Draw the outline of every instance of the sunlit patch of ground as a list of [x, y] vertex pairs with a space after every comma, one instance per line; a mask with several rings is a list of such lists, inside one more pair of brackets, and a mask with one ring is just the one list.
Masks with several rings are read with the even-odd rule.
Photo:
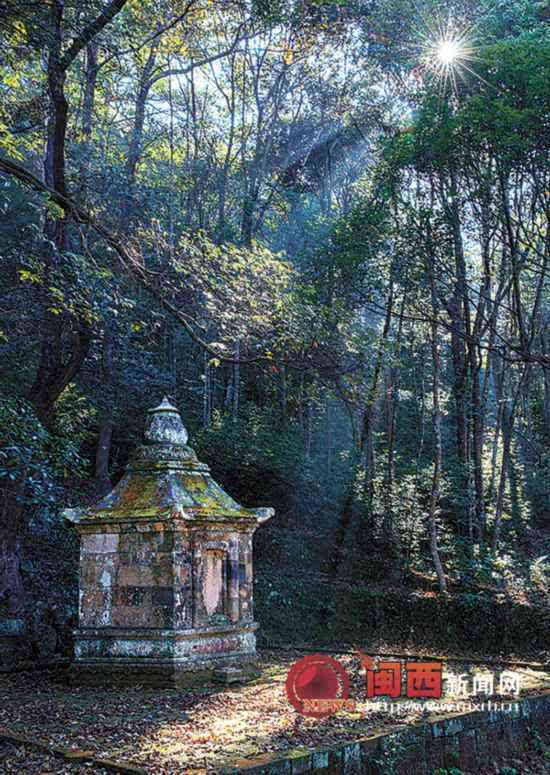
[[[372, 703], [366, 699], [365, 678], [357, 657], [350, 654], [333, 655], [346, 667], [351, 679], [350, 696], [356, 700], [356, 712], [341, 712], [325, 719], [304, 718], [286, 700], [285, 681], [289, 668], [304, 652], [265, 652], [261, 653], [262, 676], [252, 684], [228, 688], [210, 683], [198, 690], [102, 689], [68, 687], [44, 673], [26, 673], [4, 676], [0, 685], [0, 725], [17, 733], [38, 737], [54, 745], [95, 751], [97, 756], [128, 761], [149, 768], [156, 773], [212, 769], [263, 753], [333, 745], [415, 721], [422, 717], [422, 704], [403, 713], [396, 712], [397, 707], [405, 708], [407, 697], [397, 701], [392, 710], [372, 710]], [[519, 667], [513, 670], [521, 677], [521, 695], [550, 688], [550, 675], [541, 670]], [[477, 673], [494, 673], [496, 688], [501, 666], [449, 661], [444, 664], [444, 671], [473, 677]]]

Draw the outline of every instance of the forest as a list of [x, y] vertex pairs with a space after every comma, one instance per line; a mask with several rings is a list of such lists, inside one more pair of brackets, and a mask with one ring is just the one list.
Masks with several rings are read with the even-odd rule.
[[96, 502], [114, 487], [141, 438], [146, 412], [166, 395], [180, 410], [194, 450], [229, 494], [244, 505], [275, 507], [275, 516], [255, 536], [255, 591], [260, 643], [358, 642], [374, 630], [389, 643], [421, 643], [547, 654], [550, 569], [550, 4], [533, 0], [164, 0], [0, 0], [0, 112], [0, 614], [54, 627], [61, 643], [76, 623], [78, 603], [78, 540], [60, 511]]

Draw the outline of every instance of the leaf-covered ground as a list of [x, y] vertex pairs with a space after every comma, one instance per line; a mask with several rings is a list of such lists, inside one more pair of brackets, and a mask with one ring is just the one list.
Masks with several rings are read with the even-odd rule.
[[33, 775], [81, 775], [93, 773], [95, 775], [111, 775], [107, 771], [92, 764], [77, 764], [65, 763], [56, 756], [43, 752], [34, 750], [29, 747], [0, 742], [0, 772], [10, 775], [14, 773], [19, 773]]
[[[365, 679], [357, 657], [347, 654], [336, 655], [351, 676], [351, 695], [357, 702], [356, 712], [342, 712], [323, 720], [305, 718], [297, 713], [287, 700], [284, 685], [289, 668], [304, 652], [266, 652], [261, 653], [262, 676], [252, 684], [227, 688], [212, 683], [195, 690], [121, 689], [99, 689], [67, 686], [61, 678], [38, 672], [3, 675], [0, 684], [0, 726], [22, 735], [39, 738], [57, 747], [91, 750], [99, 757], [132, 762], [156, 773], [181, 773], [193, 770], [210, 770], [237, 763], [265, 752], [332, 745], [377, 732], [388, 731], [396, 725], [416, 721], [423, 715], [421, 707], [401, 713], [368, 710], [372, 707], [365, 695]], [[18, 757], [26, 754], [5, 745], [0, 747], [0, 770], [7, 772], [50, 773], [57, 772], [90, 772], [86, 765], [69, 765], [35, 752], [22, 769], [17, 766]], [[521, 676], [522, 694], [550, 687], [550, 676], [546, 673], [525, 668], [515, 668]], [[492, 672], [498, 677], [498, 667], [449, 662], [443, 668], [453, 673]]]

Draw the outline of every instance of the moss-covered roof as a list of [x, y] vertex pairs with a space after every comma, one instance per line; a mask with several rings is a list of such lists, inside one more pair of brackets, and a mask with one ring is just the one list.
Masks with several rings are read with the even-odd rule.
[[73, 521], [84, 522], [101, 520], [116, 521], [126, 521], [134, 519], [169, 519], [241, 521], [263, 522], [274, 514], [272, 509], [246, 509], [236, 502], [212, 479], [208, 466], [199, 462], [193, 450], [187, 446], [187, 434], [177, 409], [165, 399], [160, 405], [149, 411], [144, 436], [144, 442], [131, 460], [123, 477], [114, 489], [93, 506], [80, 510], [66, 510], [65, 516]]

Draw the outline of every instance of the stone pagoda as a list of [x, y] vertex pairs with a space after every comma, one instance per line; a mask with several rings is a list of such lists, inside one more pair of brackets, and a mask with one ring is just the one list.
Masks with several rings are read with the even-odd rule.
[[[240, 668], [245, 675], [255, 661], [256, 624], [253, 619], [252, 535], [258, 526], [273, 515], [273, 508], [246, 509], [233, 500], [211, 477], [208, 466], [198, 460], [194, 451], [187, 445], [188, 435], [177, 409], [166, 400], [148, 413], [143, 441], [116, 487], [94, 506], [83, 509], [66, 509], [64, 515], [74, 523], [80, 535], [79, 629], [75, 631], [75, 660], [71, 668], [74, 681], [96, 684], [129, 683], [159, 686], [180, 686], [209, 676], [214, 668]], [[237, 670], [216, 671], [229, 674]]]

